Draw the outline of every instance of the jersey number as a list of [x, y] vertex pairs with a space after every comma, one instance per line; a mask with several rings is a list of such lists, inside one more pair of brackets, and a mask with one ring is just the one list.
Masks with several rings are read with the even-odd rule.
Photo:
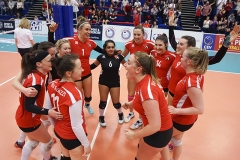
[[57, 96], [53, 93], [52, 92], [51, 97], [53, 101], [53, 107], [55, 108], [56, 107], [59, 112], [59, 97]]
[[110, 60], [109, 65], [109, 67], [112, 67], [112, 62]]
[[82, 56], [84, 56], [84, 49], [82, 49]]

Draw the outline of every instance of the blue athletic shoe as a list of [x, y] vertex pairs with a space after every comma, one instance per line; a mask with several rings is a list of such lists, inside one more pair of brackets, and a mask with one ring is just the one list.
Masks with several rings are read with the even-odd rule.
[[85, 109], [86, 107], [90, 115], [91, 113], [91, 115], [94, 114], [94, 110], [92, 108], [89, 104], [85, 104]]

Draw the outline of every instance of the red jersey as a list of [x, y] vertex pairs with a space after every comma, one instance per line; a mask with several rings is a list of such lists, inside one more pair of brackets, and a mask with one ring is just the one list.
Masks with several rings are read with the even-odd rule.
[[[193, 106], [191, 101], [187, 93], [187, 91], [190, 87], [194, 87], [198, 88], [202, 90], [203, 89], [204, 77], [204, 76], [199, 74], [193, 73], [189, 73], [178, 83], [176, 88], [175, 90], [175, 94], [173, 100], [173, 106], [177, 108], [186, 108], [191, 107]], [[178, 124], [187, 125], [193, 124], [197, 119], [198, 115], [178, 115], [174, 114], [176, 115], [172, 115], [172, 120]]]
[[76, 54], [78, 55], [81, 62], [82, 68], [85, 70], [82, 73], [82, 77], [83, 77], [91, 73], [91, 71], [89, 61], [90, 55], [92, 50], [96, 48], [97, 46], [96, 42], [90, 39], [88, 39], [83, 43], [79, 40], [78, 36], [75, 36], [71, 38], [66, 38], [69, 40], [71, 47], [71, 52]]
[[[26, 111], [24, 105], [26, 96], [22, 93], [20, 93], [19, 97], [19, 101], [20, 103], [16, 112], [15, 117], [16, 121], [18, 126], [24, 128], [29, 128], [34, 127], [42, 123], [40, 119], [41, 115]], [[40, 107], [44, 107], [43, 106], [45, 95], [45, 83], [46, 75], [45, 75], [40, 72], [36, 70], [32, 73], [31, 73], [23, 80], [22, 85], [26, 88], [33, 86], [40, 85], [41, 85], [41, 89], [40, 92], [38, 92], [37, 98], [34, 104]]]
[[[70, 116], [69, 113], [69, 107], [70, 107], [75, 103], [80, 100], [84, 100], [83, 99], [82, 93], [74, 86], [74, 83], [70, 82], [62, 82], [58, 79], [53, 81], [48, 85], [48, 92], [52, 106], [56, 106], [57, 107], [59, 112], [61, 112], [63, 116], [63, 120], [56, 120], [56, 123], [54, 127], [55, 132], [62, 138], [65, 139], [69, 140], [78, 138], [76, 136], [72, 129]], [[84, 120], [84, 116], [83, 112], [78, 114], [80, 115], [78, 116], [82, 116], [82, 126], [86, 134], [86, 128]], [[84, 108], [83, 107], [83, 102], [81, 106], [78, 107]]]
[[147, 40], [145, 38], [141, 44], [136, 44], [133, 40], [129, 41], [125, 44], [125, 46], [128, 50], [130, 54], [132, 54], [139, 51], [146, 52], [148, 54], [150, 54], [150, 51], [154, 49], [155, 44], [151, 40]]
[[176, 54], [176, 57], [173, 63], [172, 64], [170, 74], [170, 78], [168, 88], [170, 92], [174, 94], [175, 93], [175, 89], [177, 85], [178, 82], [186, 75], [186, 71], [182, 68], [181, 63], [181, 55]]
[[151, 53], [151, 55], [155, 58], [156, 62], [156, 69], [158, 77], [160, 80], [160, 82], [163, 88], [168, 88], [169, 81], [167, 77], [167, 75], [174, 60], [176, 56], [176, 55], [171, 52], [167, 50], [162, 54], [159, 54], [155, 51], [157, 50], [152, 50]]
[[139, 15], [140, 16], [139, 14], [135, 14], [134, 19], [134, 26], [138, 26], [140, 24], [139, 20], [140, 21]]
[[150, 75], [146, 75], [140, 82], [138, 82], [136, 87], [135, 94], [133, 102], [133, 106], [136, 111], [141, 115], [144, 126], [148, 125], [148, 121], [143, 108], [142, 103], [145, 101], [150, 99], [158, 101], [159, 105], [159, 108], [160, 112], [159, 112], [161, 119], [161, 125], [159, 129], [159, 131], [164, 131], [170, 129], [172, 126], [172, 121], [171, 116], [168, 110], [168, 105], [164, 95], [164, 93], [161, 86], [157, 84], [151, 79]]

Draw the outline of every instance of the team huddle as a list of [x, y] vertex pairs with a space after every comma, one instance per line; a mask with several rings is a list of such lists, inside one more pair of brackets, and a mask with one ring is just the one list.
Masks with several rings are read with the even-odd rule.
[[[204, 76], [208, 66], [220, 62], [226, 53], [231, 42], [237, 38], [240, 28], [236, 25], [230, 34], [226, 36], [222, 46], [215, 56], [208, 56], [207, 51], [195, 47], [196, 43], [195, 37], [187, 36], [181, 37], [177, 44], [175, 40], [174, 31], [172, 23], [173, 17], [169, 18], [169, 41], [175, 52], [168, 51], [168, 37], [164, 34], [156, 38], [155, 42], [144, 39], [144, 29], [140, 26], [136, 26], [133, 31], [133, 40], [126, 43], [123, 51], [117, 49], [114, 40], [106, 40], [102, 48], [89, 38], [91, 29], [90, 23], [84, 19], [79, 20], [77, 27], [78, 35], [72, 37], [61, 39], [55, 42], [54, 35], [57, 25], [53, 24], [49, 26], [48, 42], [34, 43], [32, 38], [28, 35], [30, 42], [34, 46], [22, 49], [19, 45], [20, 41], [16, 32], [15, 42], [22, 55], [21, 70], [13, 82], [13, 87], [21, 92], [19, 99], [20, 103], [16, 112], [15, 118], [21, 132], [15, 146], [22, 149], [21, 160], [28, 160], [33, 150], [40, 144], [40, 151], [44, 160], [58, 159], [49, 152], [56, 141], [48, 132], [48, 127], [53, 124], [55, 136], [60, 140], [61, 152], [61, 160], [86, 160], [91, 151], [90, 142], [87, 133], [83, 109], [86, 108], [91, 115], [95, 113], [90, 104], [92, 97], [92, 70], [101, 65], [101, 71], [98, 84], [100, 100], [99, 105], [99, 125], [107, 128], [104, 113], [107, 103], [108, 96], [110, 92], [113, 107], [118, 111], [118, 124], [128, 123], [135, 115], [134, 111], [139, 112], [139, 118], [129, 129], [125, 129], [125, 135], [128, 140], [140, 139], [135, 160], [149, 160], [154, 158], [156, 154], [160, 153], [163, 160], [178, 160], [182, 151], [182, 140], [184, 133], [192, 127], [197, 120], [198, 116], [204, 112], [203, 92]], [[119, 69], [122, 64], [126, 70], [128, 97], [128, 102], [120, 103], [120, 83]], [[92, 49], [100, 53], [97, 58], [91, 65], [89, 60]], [[125, 118], [122, 109], [129, 109], [129, 113]], [[172, 158], [169, 153], [171, 148], [173, 152]], [[28, 141], [24, 143], [27, 135]]]

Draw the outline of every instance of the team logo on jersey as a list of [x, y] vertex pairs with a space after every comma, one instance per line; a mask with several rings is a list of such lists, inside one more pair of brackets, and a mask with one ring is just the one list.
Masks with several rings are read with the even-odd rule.
[[102, 57], [102, 58], [106, 58], [104, 54]]
[[114, 55], [115, 59], [119, 59], [118, 55]]
[[105, 30], [105, 36], [110, 39], [113, 38], [114, 38], [115, 34], [115, 29], [112, 27], [107, 27]]
[[126, 41], [130, 39], [132, 34], [130, 29], [125, 28], [121, 31], [121, 35], [122, 39]]
[[170, 60], [170, 57], [168, 56], [166, 56], [166, 60]]
[[156, 86], [156, 84], [153, 80], [153, 82], [151, 82], [151, 85]]
[[133, 43], [131, 47], [132, 47], [133, 49], [134, 45]]
[[78, 44], [78, 41], [75, 41], [75, 44]]
[[92, 46], [89, 42], [88, 45], [90, 48]]
[[148, 46], [146, 44], [145, 48], [148, 49]]

